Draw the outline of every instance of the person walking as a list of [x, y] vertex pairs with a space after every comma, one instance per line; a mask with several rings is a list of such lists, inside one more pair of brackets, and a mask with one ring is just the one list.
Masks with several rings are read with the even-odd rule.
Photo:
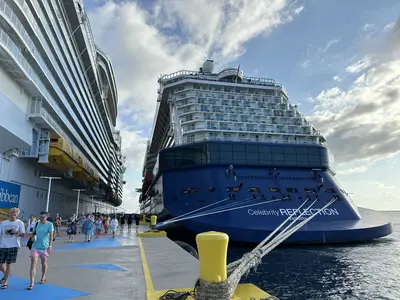
[[26, 233], [30, 233], [33, 232], [36, 222], [37, 222], [34, 216], [32, 214], [28, 220], [27, 224]]
[[52, 246], [54, 234], [54, 227], [53, 223], [47, 220], [49, 215], [47, 211], [41, 211], [39, 219], [40, 220], [35, 230], [31, 235], [31, 237], [34, 242], [32, 245], [31, 255], [30, 278], [30, 284], [27, 289], [32, 290], [34, 286], [34, 281], [36, 273], [36, 269], [39, 257], [41, 258], [42, 272], [41, 279], [39, 283], [44, 284], [46, 280], [47, 269], [48, 267], [47, 260], [52, 250]]
[[129, 214], [127, 218], [128, 227], [128, 231], [131, 232], [131, 229], [133, 221], [133, 215], [131, 214]]
[[125, 223], [126, 223], [126, 219], [124, 214], [122, 214], [120, 218], [120, 222], [121, 228], [120, 227], [121, 233], [124, 229]]
[[108, 231], [110, 224], [110, 219], [109, 215], [106, 215], [103, 221], [104, 228], [105, 230], [105, 234], [109, 233], [108, 232]]
[[87, 217], [83, 223], [82, 228], [82, 232], [85, 236], [86, 241], [89, 242], [91, 241], [91, 237], [93, 234], [93, 222], [91, 218], [91, 215], [88, 214]]
[[67, 229], [66, 231], [69, 239], [69, 243], [73, 243], [74, 241], [74, 237], [76, 234], [77, 233], [76, 218], [72, 217], [69, 221], [68, 224]]
[[98, 239], [101, 232], [102, 226], [102, 221], [100, 217], [101, 216], [97, 216], [96, 218], [95, 225], [96, 239], [97, 237]]
[[60, 217], [58, 213], [57, 212], [54, 223], [55, 231], [55, 237], [57, 240], [60, 236], [60, 234], [59, 230], [61, 226], [62, 222], [62, 218]]
[[118, 221], [116, 217], [117, 216], [113, 216], [111, 221], [110, 224], [110, 229], [112, 233], [112, 237], [115, 238], [115, 233], [118, 227]]
[[9, 211], [9, 219], [0, 223], [0, 272], [3, 272], [3, 277], [0, 281], [1, 289], [8, 289], [8, 280], [11, 273], [12, 268], [12, 264], [16, 263], [18, 252], [19, 247], [20, 249], [20, 238], [25, 235], [25, 231], [24, 224], [21, 220], [17, 219], [20, 211], [18, 208], [11, 208]]
[[140, 216], [139, 214], [135, 214], [134, 216], [136, 227], [136, 231], [138, 234], [140, 221]]

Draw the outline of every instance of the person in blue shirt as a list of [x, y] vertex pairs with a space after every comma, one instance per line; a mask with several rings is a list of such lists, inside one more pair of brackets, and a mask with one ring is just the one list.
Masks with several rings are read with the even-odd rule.
[[49, 215], [47, 211], [42, 211], [40, 214], [39, 221], [33, 233], [31, 233], [31, 237], [34, 242], [32, 245], [31, 254], [30, 279], [30, 284], [27, 289], [32, 290], [34, 286], [34, 281], [36, 272], [36, 268], [38, 261], [39, 256], [41, 260], [42, 270], [42, 274], [40, 284], [44, 284], [46, 280], [47, 264], [47, 260], [52, 251], [52, 247], [54, 232], [54, 227], [53, 223], [48, 221], [47, 219]]
[[90, 214], [88, 214], [86, 219], [83, 223], [82, 228], [82, 232], [85, 236], [86, 241], [90, 243], [91, 237], [93, 234], [93, 228], [94, 226], [93, 221]]

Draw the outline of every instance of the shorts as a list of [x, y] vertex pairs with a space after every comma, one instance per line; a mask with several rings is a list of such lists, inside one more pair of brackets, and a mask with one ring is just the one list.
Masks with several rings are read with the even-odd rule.
[[9, 264], [16, 263], [16, 261], [18, 253], [18, 248], [16, 247], [12, 247], [14, 248], [0, 248], [0, 264]]
[[39, 257], [43, 260], [46, 261], [49, 256], [48, 252], [45, 250], [37, 250], [39, 249], [32, 248], [31, 253], [32, 257]]

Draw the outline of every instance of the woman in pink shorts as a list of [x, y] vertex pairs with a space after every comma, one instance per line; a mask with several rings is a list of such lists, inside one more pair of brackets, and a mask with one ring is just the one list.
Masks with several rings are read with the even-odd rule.
[[31, 237], [34, 242], [32, 245], [31, 255], [30, 278], [30, 284], [27, 289], [32, 290], [34, 286], [34, 282], [38, 260], [40, 257], [42, 268], [42, 274], [41, 279], [39, 283], [41, 284], [45, 283], [46, 279], [47, 267], [47, 261], [48, 257], [51, 252], [53, 239], [54, 230], [54, 226], [51, 222], [47, 221], [48, 214], [46, 211], [42, 211], [40, 214], [39, 222], [36, 227], [35, 231], [31, 235]]

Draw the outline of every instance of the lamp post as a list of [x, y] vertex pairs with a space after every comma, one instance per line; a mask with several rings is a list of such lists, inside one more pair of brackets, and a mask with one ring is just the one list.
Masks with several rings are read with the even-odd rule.
[[73, 189], [73, 191], [77, 191], [78, 193], [77, 198], [76, 213], [76, 218], [78, 218], [79, 207], [80, 193], [82, 191], [86, 191], [86, 189]]
[[48, 190], [46, 206], [46, 210], [48, 213], [49, 206], [50, 194], [52, 181], [53, 179], [56, 180], [61, 179], [61, 177], [42, 176], [39, 178], [44, 179], [48, 179], [49, 181]]
[[98, 196], [96, 195], [92, 195], [88, 196], [91, 198], [91, 211], [92, 209], [91, 215], [93, 212], [93, 207], [94, 197]]

